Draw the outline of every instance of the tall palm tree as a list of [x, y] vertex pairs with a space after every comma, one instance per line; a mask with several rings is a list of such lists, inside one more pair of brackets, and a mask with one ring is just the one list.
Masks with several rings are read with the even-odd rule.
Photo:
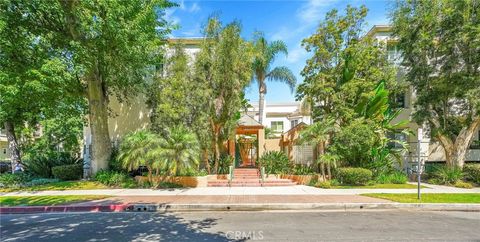
[[255, 55], [253, 63], [253, 73], [259, 88], [259, 122], [263, 124], [263, 119], [265, 100], [265, 96], [267, 92], [266, 80], [283, 82], [288, 85], [291, 91], [293, 92], [296, 85], [296, 79], [291, 70], [284, 66], [276, 67], [272, 69], [271, 66], [274, 61], [277, 54], [281, 53], [288, 54], [287, 48], [284, 42], [279, 40], [268, 43], [262, 32], [257, 32], [254, 36], [253, 44], [255, 52]]
[[198, 166], [199, 159], [200, 155], [200, 151], [198, 141], [194, 133], [181, 126], [180, 126], [169, 129], [167, 134], [163, 141], [162, 148], [163, 146], [162, 157], [165, 162], [165, 170], [171, 175], [179, 175], [180, 172], [190, 168]]

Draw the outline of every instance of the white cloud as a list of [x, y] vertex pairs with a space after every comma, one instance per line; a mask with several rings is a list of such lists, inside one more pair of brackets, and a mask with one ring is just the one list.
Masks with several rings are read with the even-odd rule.
[[304, 5], [297, 11], [297, 18], [301, 20], [304, 24], [315, 24], [321, 19], [322, 19], [324, 14], [328, 7], [332, 5], [337, 0], [309, 0], [306, 4], [302, 4]]
[[179, 17], [175, 16], [176, 11], [184, 11], [190, 13], [195, 13], [200, 11], [201, 10], [200, 6], [197, 2], [193, 2], [190, 7], [184, 0], [182, 0], [178, 2], [179, 7], [175, 8], [171, 8], [166, 10], [165, 13], [165, 19], [169, 22], [175, 25], [180, 25], [181, 20]]
[[195, 1], [189, 9], [188, 12], [193, 13], [195, 13], [201, 10], [200, 6], [199, 6]]
[[307, 55], [308, 54], [304, 48], [303, 49], [299, 43], [296, 47], [291, 50], [290, 50], [286, 59], [286, 62], [289, 63], [296, 63], [300, 61], [304, 60]]

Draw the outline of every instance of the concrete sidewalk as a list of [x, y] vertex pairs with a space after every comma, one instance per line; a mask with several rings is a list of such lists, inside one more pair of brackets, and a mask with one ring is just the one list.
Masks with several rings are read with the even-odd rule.
[[[193, 188], [171, 189], [109, 189], [87, 190], [42, 191], [23, 191], [4, 193], [0, 193], [1, 196], [30, 196], [53, 195], [99, 195], [122, 196], [137, 196], [141, 197], [150, 196], [178, 196], [219, 195], [230, 196], [241, 195], [245, 196], [252, 195], [359, 195], [367, 193], [416, 193], [417, 189], [324, 189], [301, 185], [296, 186], [274, 187], [211, 187]], [[480, 188], [466, 189], [445, 186], [427, 185], [429, 188], [422, 188], [421, 193], [480, 193]]]
[[119, 196], [93, 201], [84, 202], [74, 204], [76, 205], [85, 206], [100, 205], [141, 204], [215, 204], [287, 204], [298, 203], [296, 204], [317, 203], [392, 203], [388, 200], [355, 195], [234, 195], [230, 196], [222, 195], [178, 195], [176, 196]]

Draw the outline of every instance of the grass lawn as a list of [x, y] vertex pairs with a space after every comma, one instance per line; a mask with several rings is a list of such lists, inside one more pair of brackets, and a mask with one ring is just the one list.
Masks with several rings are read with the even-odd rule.
[[11, 188], [0, 189], [0, 192], [25, 191], [33, 191], [56, 190], [78, 190], [101, 189], [105, 189], [110, 188], [98, 182], [94, 181], [60, 181], [62, 182], [57, 182], [48, 184], [29, 187], [11, 189]]
[[[331, 186], [330, 190], [331, 189], [413, 189], [417, 188], [417, 185], [409, 184], [375, 184], [373, 185], [358, 186], [350, 185], [345, 185]], [[424, 186], [421, 187], [425, 188]]]
[[88, 201], [97, 200], [109, 197], [111, 196], [99, 195], [64, 195], [62, 196], [4, 196], [0, 197], [0, 206], [29, 206], [52, 205], [71, 204], [74, 203]]
[[480, 203], [480, 193], [473, 193], [451, 194], [442, 193], [440, 194], [421, 194], [421, 201], [417, 200], [417, 193], [409, 194], [381, 194], [362, 194], [363, 196], [367, 196], [376, 198], [380, 198], [402, 203], [462, 203]]

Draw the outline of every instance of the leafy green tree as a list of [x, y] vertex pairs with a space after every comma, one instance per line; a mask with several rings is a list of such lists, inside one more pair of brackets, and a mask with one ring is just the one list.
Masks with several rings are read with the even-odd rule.
[[[398, 117], [402, 110], [401, 108], [394, 109], [389, 101], [389, 91], [385, 87], [385, 82], [381, 81], [375, 89], [375, 93], [370, 96], [371, 97], [366, 96], [358, 104], [355, 110], [360, 118], [364, 118], [372, 121], [375, 126], [375, 133], [378, 138], [378, 144], [370, 149], [372, 157], [372, 161], [370, 166], [374, 171], [375, 174], [385, 174], [392, 171], [394, 161], [400, 164], [403, 162], [402, 155], [403, 152], [407, 151], [408, 145], [405, 141], [395, 139], [388, 136], [391, 134], [400, 132], [408, 136], [413, 133], [406, 126], [410, 120], [403, 120], [399, 122], [393, 122]], [[394, 144], [398, 144], [395, 148], [391, 146]]]
[[448, 166], [463, 167], [465, 160], [466, 153], [475, 133], [480, 127], [480, 34], [479, 1], [434, 0], [436, 1], [399, 1], [392, 14], [393, 28], [394, 33], [398, 38], [398, 47], [402, 52], [403, 60], [402, 65], [406, 67], [406, 79], [416, 91], [416, 96], [414, 118], [419, 124], [428, 123], [431, 129], [431, 136], [441, 143], [445, 151], [446, 162]]
[[209, 19], [204, 32], [204, 37], [200, 52], [197, 54], [195, 64], [195, 82], [198, 83], [198, 88], [204, 88], [209, 91], [208, 114], [208, 122], [210, 126], [214, 159], [215, 160], [214, 171], [217, 172], [218, 168], [218, 162], [220, 158], [220, 146], [225, 139], [232, 136], [236, 122], [240, 117], [240, 111], [244, 99], [242, 93], [250, 81], [252, 74], [251, 68], [252, 64], [252, 52], [251, 47], [246, 41], [241, 38], [241, 28], [239, 23], [235, 22], [223, 26], [216, 16]]
[[343, 127], [341, 129], [333, 138], [333, 142], [330, 148], [330, 152], [339, 156], [344, 164], [355, 167], [359, 167], [370, 168], [372, 157], [371, 150], [379, 144], [379, 140], [377, 134], [375, 133], [376, 129], [376, 125], [372, 121], [359, 118], [355, 120]]
[[310, 103], [314, 118], [329, 116], [338, 120], [340, 125], [349, 121], [355, 117], [354, 109], [363, 96], [369, 96], [379, 80], [386, 80], [387, 86], [394, 91], [397, 84], [394, 77], [395, 70], [387, 60], [384, 48], [371, 38], [363, 35], [364, 21], [367, 14], [367, 9], [364, 5], [359, 8], [347, 6], [345, 15], [340, 15], [336, 9], [327, 13], [325, 19], [321, 22], [315, 33], [302, 41], [302, 46], [313, 55], [307, 62], [301, 73], [305, 80], [297, 89], [297, 100], [307, 99]]
[[89, 116], [89, 125], [92, 137], [92, 172], [106, 168], [112, 151], [111, 143], [108, 128], [108, 108], [109, 98], [114, 96], [121, 101], [127, 99], [129, 93], [138, 93], [141, 88], [145, 86], [146, 77], [151, 76], [152, 67], [161, 57], [159, 46], [169, 31], [169, 26], [162, 16], [163, 10], [176, 5], [168, 1], [155, 0], [151, 1], [112, 1], [104, 0], [92, 1], [58, 0], [56, 1], [35, 1], [21, 2], [13, 1], [15, 11], [20, 12], [24, 19], [25, 27], [38, 36], [49, 36], [56, 49], [61, 49], [65, 59], [69, 60], [70, 64], [69, 69], [79, 84], [83, 86], [83, 95], [88, 100]]
[[[70, 61], [62, 57], [64, 53], [52, 46], [49, 36], [36, 35], [31, 29], [28, 12], [23, 6], [30, 4], [17, 1], [1, 1], [0, 6], [0, 118], [0, 124], [5, 127], [12, 164], [21, 163], [21, 156], [20, 147], [25, 145], [20, 143], [20, 138], [25, 141], [29, 141], [37, 125], [48, 122], [58, 126], [62, 121], [53, 121], [63, 115], [68, 115], [73, 108], [83, 114], [82, 99], [80, 95], [81, 85], [74, 80], [74, 76], [69, 71]], [[52, 136], [50, 142], [69, 146], [68, 141], [60, 139], [58, 132], [56, 138]], [[78, 142], [78, 137], [72, 132], [68, 132], [67, 136], [73, 134]], [[26, 130], [30, 133], [21, 132]]]
[[257, 32], [254, 37], [253, 44], [255, 53], [253, 63], [253, 72], [259, 88], [259, 122], [263, 124], [263, 118], [265, 102], [265, 96], [267, 92], [266, 80], [283, 82], [288, 85], [292, 92], [295, 88], [296, 84], [296, 78], [288, 67], [283, 66], [272, 68], [271, 66], [274, 61], [276, 56], [280, 53], [288, 54], [287, 46], [284, 42], [279, 40], [268, 43], [262, 32]]
[[188, 127], [191, 131], [195, 133], [199, 141], [203, 160], [206, 169], [210, 174], [209, 155], [211, 147], [211, 137], [208, 116], [209, 95], [210, 89], [198, 86], [194, 79], [194, 71], [189, 64], [190, 60], [188, 55], [185, 53], [184, 48], [180, 43], [170, 47], [171, 51], [165, 61], [163, 73], [155, 78], [152, 84], [149, 88], [149, 93], [150, 97], [148, 103], [153, 110], [151, 118], [153, 130], [163, 135], [167, 135], [167, 131], [173, 125]]

